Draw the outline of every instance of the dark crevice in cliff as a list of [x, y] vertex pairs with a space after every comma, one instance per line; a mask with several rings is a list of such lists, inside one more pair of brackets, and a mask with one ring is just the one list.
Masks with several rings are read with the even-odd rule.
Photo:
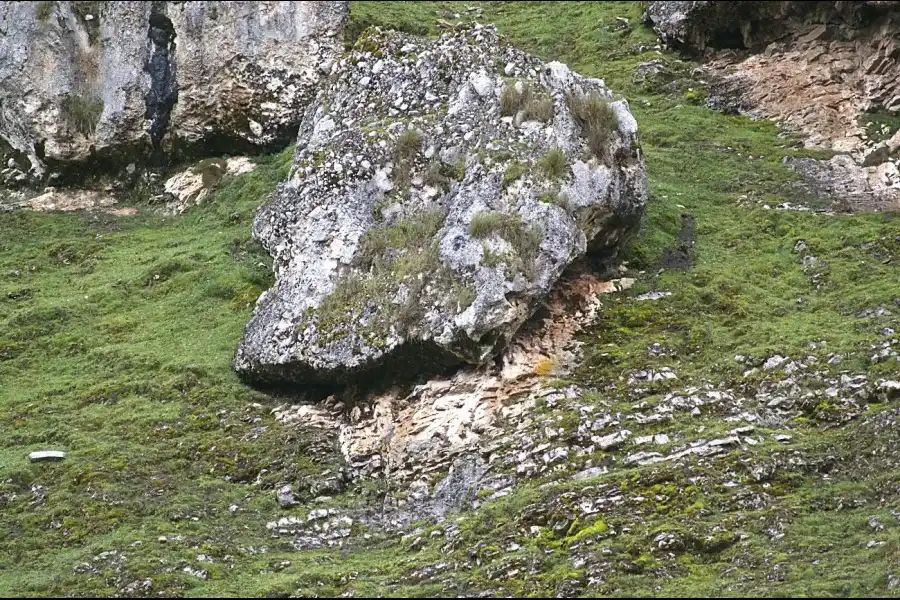
[[157, 166], [163, 161], [162, 141], [169, 124], [171, 111], [178, 98], [178, 89], [176, 77], [175, 50], [175, 29], [170, 19], [164, 15], [165, 2], [153, 2], [149, 19], [148, 35], [150, 44], [148, 61], [145, 68], [150, 77], [150, 85], [145, 98], [146, 111], [145, 116], [150, 122], [148, 132], [150, 136], [152, 148], [151, 163]]

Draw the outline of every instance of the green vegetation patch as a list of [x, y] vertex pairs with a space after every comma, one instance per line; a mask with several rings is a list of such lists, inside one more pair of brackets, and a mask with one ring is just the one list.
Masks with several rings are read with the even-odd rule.
[[[533, 479], [523, 478], [504, 496], [445, 522], [446, 531], [360, 535], [356, 532], [340, 547], [301, 551], [266, 528], [267, 522], [334, 506], [380, 511], [392, 486], [383, 480], [352, 484], [332, 501], [314, 501], [311, 483], [341, 469], [334, 432], [278, 424], [270, 412], [290, 398], [247, 389], [229, 366], [257, 295], [273, 283], [267, 256], [248, 236], [258, 207], [290, 170], [293, 147], [246, 175], [224, 179], [207, 204], [179, 217], [163, 217], [136, 203], [139, 215], [0, 213], [0, 591], [6, 596], [278, 596], [435, 597], [439, 596], [832, 597], [896, 595], [900, 546], [896, 400], [867, 403], [863, 415], [836, 427], [837, 401], [814, 404], [777, 426], [794, 436], [788, 445], [770, 440], [775, 428], [756, 424], [762, 443], [715, 456], [645, 467], [623, 465], [629, 452], [670, 448], [626, 446], [588, 457], [610, 471], [580, 482], [569, 478], [588, 458], [574, 455]], [[640, 128], [651, 193], [643, 229], [620, 254], [637, 282], [628, 293], [604, 295], [596, 324], [581, 335], [583, 358], [568, 381], [597, 391], [576, 400], [593, 415], [649, 413], [617, 389], [631, 371], [669, 366], [679, 375], [678, 386], [718, 384], [740, 391], [751, 379], [733, 356], [818, 356], [825, 371], [828, 352], [846, 356], [834, 370], [898, 379], [897, 362], [870, 363], [871, 345], [892, 339], [880, 332], [896, 325], [898, 245], [896, 214], [827, 215], [762, 208], [806, 201], [782, 158], [804, 155], [770, 123], [725, 115], [633, 87], [633, 67], [656, 57], [656, 35], [640, 24], [641, 2], [473, 2], [511, 43], [546, 60], [561, 60], [586, 77], [598, 77], [627, 98]], [[454, 2], [352, 2], [350, 23], [419, 28], [434, 36], [469, 13]], [[667, 432], [674, 447], [725, 436], [738, 424], [704, 407], [700, 416], [677, 412], [661, 424], [622, 420], [634, 437]], [[665, 251], [678, 244], [682, 214], [695, 217], [694, 268], [659, 272]], [[373, 234], [372, 249], [387, 248], [378, 262], [415, 273], [413, 252], [395, 242], [418, 230], [404, 224], [402, 234]], [[569, 428], [552, 445], [568, 445], [581, 409], [545, 404], [541, 416], [552, 428]], [[814, 282], [794, 249], [800, 239], [828, 270]], [[278, 509], [273, 490], [294, 483], [302, 506]], [[27, 453], [50, 448], [69, 452], [64, 462], [29, 464]], [[881, 306], [894, 315], [860, 319], [861, 312]], [[653, 302], [635, 299], [649, 290], [673, 294]], [[185, 567], [206, 571], [205, 579], [186, 572]], [[653, 343], [670, 352], [652, 356]], [[598, 511], [585, 518], [581, 505]], [[463, 301], [473, 293], [460, 284]]]
[[394, 178], [399, 188], [403, 191], [408, 194], [410, 183], [412, 167], [415, 159], [421, 150], [423, 136], [421, 132], [412, 128], [406, 130], [399, 136], [394, 145], [393, 153], [394, 167]]
[[52, 15], [58, 4], [58, 2], [54, 0], [40, 0], [33, 3], [35, 6], [35, 15], [39, 21], [48, 21]]
[[532, 120], [546, 123], [552, 120], [554, 112], [554, 106], [553, 101], [549, 94], [541, 88], [537, 89], [530, 84], [524, 84], [521, 93], [516, 90], [516, 85], [508, 84], [501, 91], [500, 106], [501, 116], [514, 116], [522, 111], [524, 121]]
[[534, 224], [526, 226], [520, 215], [497, 212], [490, 212], [474, 215], [469, 226], [469, 234], [476, 239], [484, 239], [493, 235], [497, 235], [507, 241], [516, 253], [515, 266], [529, 278], [533, 277], [535, 262], [539, 253], [544, 234], [542, 228]]
[[599, 159], [608, 161], [608, 144], [618, 129], [618, 119], [608, 100], [595, 93], [583, 94], [576, 93], [567, 94], [566, 101], [569, 108], [580, 128], [590, 150]]
[[66, 122], [79, 133], [85, 136], [92, 136], [100, 120], [104, 107], [103, 100], [96, 97], [70, 93], [63, 96], [60, 106], [62, 115]]
[[[355, 271], [340, 278], [332, 291], [309, 316], [314, 318], [318, 330], [327, 334], [330, 341], [337, 341], [346, 336], [350, 325], [367, 338], [368, 344], [381, 346], [393, 326], [401, 335], [419, 323], [429, 300], [423, 294], [426, 285], [431, 284], [452, 290], [445, 300], [453, 309], [464, 310], [474, 301], [474, 292], [458, 280], [449, 268], [442, 265], [439, 256], [437, 236], [446, 219], [440, 210], [432, 210], [419, 215], [402, 219], [393, 225], [371, 229], [362, 237], [355, 261]], [[376, 314], [365, 328], [357, 328], [357, 315], [368, 307], [375, 308]], [[399, 293], [403, 285], [406, 290], [405, 297]], [[297, 328], [301, 330], [307, 325], [304, 321]]]
[[900, 128], [900, 113], [882, 109], [867, 112], [860, 114], [858, 118], [859, 125], [864, 128], [868, 139], [877, 142], [888, 139], [894, 135]]
[[561, 178], [566, 174], [567, 167], [565, 154], [560, 148], [555, 148], [550, 150], [547, 154], [538, 161], [538, 168], [543, 175], [549, 179], [554, 180]]

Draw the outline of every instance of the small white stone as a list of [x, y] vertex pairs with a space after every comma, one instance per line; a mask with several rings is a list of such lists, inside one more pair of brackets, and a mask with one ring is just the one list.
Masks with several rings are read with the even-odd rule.
[[66, 453], [59, 451], [37, 451], [29, 454], [29, 460], [32, 462], [37, 462], [60, 461], [66, 458]]

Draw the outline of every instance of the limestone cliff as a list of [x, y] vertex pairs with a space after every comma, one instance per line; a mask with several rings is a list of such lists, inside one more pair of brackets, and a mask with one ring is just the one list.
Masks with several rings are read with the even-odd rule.
[[348, 2], [72, 2], [7, 2], [0, 4], [0, 135], [14, 150], [19, 169], [31, 169], [34, 175], [89, 163], [114, 169], [143, 156], [186, 155], [267, 148], [291, 139], [315, 84], [342, 50], [342, 31], [348, 12]]

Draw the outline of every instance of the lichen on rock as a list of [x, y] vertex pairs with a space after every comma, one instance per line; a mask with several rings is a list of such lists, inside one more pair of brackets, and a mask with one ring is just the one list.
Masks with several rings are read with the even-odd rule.
[[340, 383], [389, 374], [414, 375], [457, 363], [483, 364], [493, 358], [536, 311], [566, 267], [590, 250], [612, 254], [640, 221], [648, 192], [636, 124], [625, 100], [616, 100], [601, 80], [583, 78], [559, 63], [545, 63], [503, 44], [493, 28], [476, 25], [433, 41], [374, 28], [363, 33], [350, 53], [335, 65], [301, 124], [292, 173], [256, 217], [253, 233], [273, 256], [277, 282], [260, 300], [235, 357], [235, 368], [244, 378], [269, 382]]

